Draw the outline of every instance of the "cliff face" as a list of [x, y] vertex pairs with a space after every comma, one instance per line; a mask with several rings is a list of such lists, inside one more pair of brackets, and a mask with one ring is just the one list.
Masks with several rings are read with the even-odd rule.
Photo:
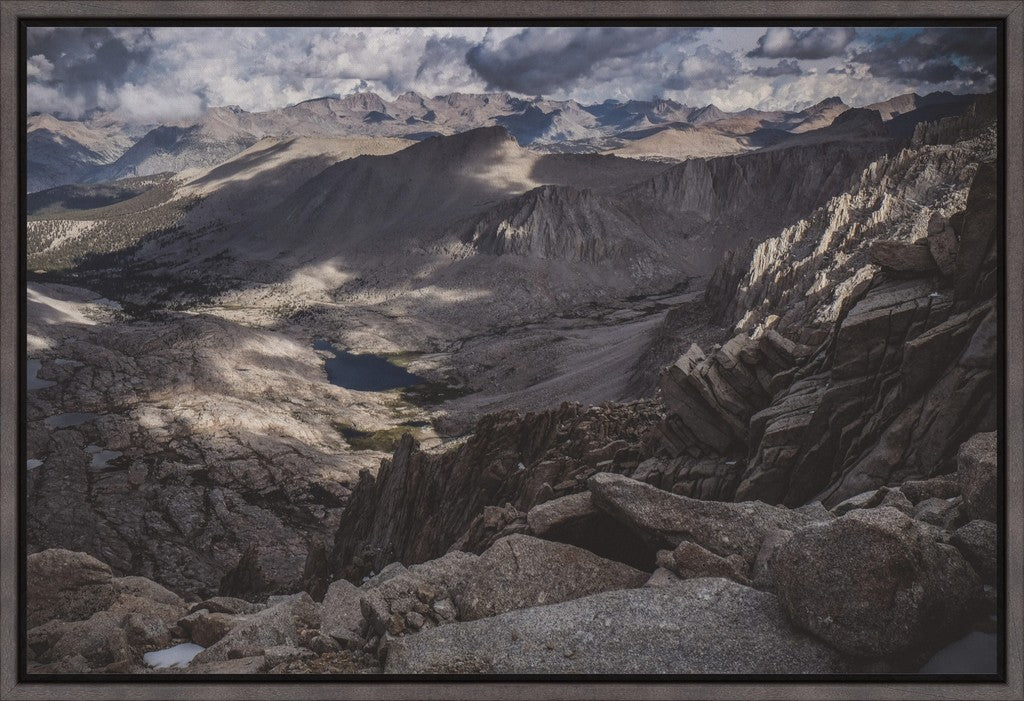
[[802, 219], [756, 245], [731, 251], [715, 271], [705, 296], [721, 323], [756, 334], [769, 327], [791, 335], [802, 343], [818, 343], [824, 336], [824, 330], [834, 323], [848, 296], [877, 269], [868, 252], [875, 241], [915, 242], [925, 240], [932, 217], [947, 218], [965, 206], [969, 186], [979, 163], [995, 156], [995, 130], [990, 127], [952, 145], [918, 146], [879, 158], [864, 169], [854, 186], [834, 197]]
[[[890, 268], [867, 283], [865, 291], [849, 300], [849, 311], [842, 315], [829, 338], [787, 390], [775, 396], [772, 407], [753, 420], [758, 438], [737, 496], [795, 503], [818, 497], [830, 504], [873, 487], [911, 477], [926, 477], [950, 471], [957, 446], [973, 431], [995, 429], [996, 384], [996, 322], [994, 278], [966, 272], [982, 268], [995, 272], [995, 172], [992, 164], [983, 164], [976, 172], [964, 214], [955, 216], [950, 227], [936, 219], [926, 248], [936, 248], [935, 241], [954, 232], [959, 251], [946, 275], [934, 263], [929, 271], [896, 271]], [[892, 264], [879, 253], [879, 263]]]
[[[748, 453], [733, 499], [755, 499], [794, 506], [816, 499], [832, 504], [875, 487], [950, 472], [957, 446], [973, 432], [995, 428], [996, 370], [995, 254], [997, 237], [994, 166], [985, 162], [976, 171], [965, 210], [947, 220], [936, 214], [929, 222], [927, 236], [918, 243], [875, 241], [867, 250], [869, 266], [836, 286], [835, 320], [811, 315], [810, 329], [799, 327], [797, 318], [768, 317], [755, 331], [756, 341], [743, 332], [706, 359], [698, 349], [681, 358], [662, 381], [669, 413], [662, 427], [662, 446], [667, 455], [678, 456], [698, 449], [719, 453]], [[772, 346], [788, 347], [789, 366], [757, 357]], [[814, 347], [787, 340], [784, 333], [813, 342]]]

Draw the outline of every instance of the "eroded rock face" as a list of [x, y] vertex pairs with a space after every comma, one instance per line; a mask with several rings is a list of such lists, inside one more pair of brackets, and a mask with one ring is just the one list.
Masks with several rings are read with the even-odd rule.
[[777, 548], [770, 561], [771, 578], [782, 603], [794, 624], [850, 655], [873, 658], [939, 646], [968, 622], [980, 594], [980, 584], [973, 570], [954, 547], [934, 542], [927, 531], [910, 518], [889, 506], [872, 509], [858, 509], [832, 521], [812, 524], [799, 530]]
[[[721, 411], [710, 412], [692, 401], [682, 402], [697, 368], [710, 364], [693, 351], [679, 359], [689, 372], [672, 369], [665, 376], [669, 421], [708, 424], [707, 437], [727, 430], [732, 446], [721, 440], [715, 450], [743, 454], [734, 489], [715, 499], [757, 499], [796, 507], [816, 499], [829, 507], [858, 494], [912, 479], [921, 481], [954, 471], [957, 447], [974, 433], [995, 428], [994, 275], [995, 208], [994, 131], [972, 121], [953, 145], [923, 145], [881, 158], [866, 168], [850, 189], [778, 235], [726, 256], [710, 282], [705, 300], [736, 333], [758, 340], [773, 332], [806, 350], [789, 371], [766, 366], [768, 401], [755, 402], [743, 431], [735, 429]], [[694, 431], [667, 433], [663, 447], [672, 457], [709, 449]], [[728, 398], [729, 383], [711, 382], [706, 385]], [[949, 188], [933, 188], [938, 178]]]
[[736, 499], [757, 498], [794, 505], [816, 498], [831, 506], [846, 498], [911, 476], [926, 477], [949, 470], [958, 445], [978, 426], [990, 423], [995, 390], [995, 363], [973, 368], [966, 360], [966, 351], [989, 309], [984, 305], [953, 315], [957, 302], [923, 281], [883, 282], [870, 289], [838, 325], [834, 346], [824, 346], [810, 364], [799, 372], [795, 382], [775, 396], [772, 405], [753, 419], [755, 451], [736, 493]]
[[639, 587], [649, 578], [649, 574], [620, 563], [604, 559], [580, 548], [521, 535], [513, 535], [500, 539], [475, 561], [456, 600], [461, 620], [472, 620], [497, 615], [511, 610], [561, 602], [608, 590]]
[[670, 411], [661, 428], [664, 443], [676, 453], [698, 451], [728, 454], [737, 452], [748, 443], [751, 417], [769, 404], [775, 385], [772, 378], [793, 368], [798, 359], [810, 351], [771, 331], [756, 341], [741, 333], [707, 356], [695, 344], [668, 369], [661, 383], [664, 400]]
[[384, 669], [387, 673], [647, 673], [651, 674], [710, 673], [832, 673], [842, 669], [834, 651], [790, 627], [775, 596], [722, 579], [705, 578], [688, 580], [669, 587], [650, 587], [606, 592], [558, 604], [519, 610], [480, 620], [450, 625], [391, 641]]
[[[231, 592], [256, 598], [298, 590], [310, 540], [329, 538], [359, 469], [374, 465], [380, 456], [354, 454], [328, 417], [354, 421], [365, 416], [345, 390], [324, 382], [321, 359], [307, 346], [279, 334], [254, 329], [203, 314], [159, 315], [149, 320], [104, 319], [103, 325], [45, 324], [60, 308], [70, 307], [90, 315], [95, 303], [73, 302], [67, 287], [34, 285], [32, 299], [50, 299], [50, 307], [36, 301], [32, 333], [50, 340], [42, 368], [55, 384], [29, 393], [26, 435], [29, 453], [45, 463], [27, 474], [27, 539], [31, 550], [60, 547], [87, 552], [108, 563], [115, 572], [147, 576], [181, 593], [206, 598], [219, 593], [222, 578], [249, 552], [249, 581], [237, 581]], [[93, 418], [77, 425], [51, 428], [47, 418], [68, 411], [94, 414]], [[92, 464], [99, 449], [117, 454], [103, 468]]]

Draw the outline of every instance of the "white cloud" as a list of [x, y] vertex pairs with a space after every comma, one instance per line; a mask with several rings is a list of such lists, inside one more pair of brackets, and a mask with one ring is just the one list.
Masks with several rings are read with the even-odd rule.
[[36, 78], [42, 81], [47, 81], [51, 79], [54, 66], [45, 56], [38, 54], [28, 58], [26, 71], [28, 78]]

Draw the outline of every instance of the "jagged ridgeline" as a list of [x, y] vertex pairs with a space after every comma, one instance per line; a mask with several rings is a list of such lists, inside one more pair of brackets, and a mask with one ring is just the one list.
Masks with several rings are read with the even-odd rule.
[[[194, 126], [163, 126], [119, 143], [100, 138], [121, 128], [111, 122], [81, 122], [74, 134], [51, 118], [30, 123], [34, 139], [75, 137], [89, 152], [58, 152], [78, 164], [75, 180], [30, 196], [28, 234], [30, 356], [40, 359], [29, 395], [27, 501], [29, 661], [33, 671], [146, 671], [141, 655], [169, 648], [190, 659], [186, 672], [605, 673], [780, 673], [917, 672], [948, 644], [988, 644], [996, 599], [998, 251], [995, 96], [906, 95], [860, 109], [831, 98], [800, 112], [726, 112], [664, 100], [593, 105], [496, 95], [402, 96], [391, 102], [365, 94], [314, 100], [264, 114], [219, 107]], [[325, 382], [323, 347], [374, 353], [425, 381], [405, 389], [359, 391]], [[40, 148], [36, 183], [56, 184], [56, 152]]]

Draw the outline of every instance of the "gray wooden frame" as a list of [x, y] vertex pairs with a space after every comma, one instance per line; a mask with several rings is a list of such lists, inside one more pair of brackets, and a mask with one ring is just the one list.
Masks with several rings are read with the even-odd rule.
[[[1024, 384], [1022, 354], [1024, 347], [1022, 224], [1024, 220], [1024, 156], [1022, 152], [1024, 4], [1021, 0], [946, 1], [725, 0], [702, 2], [675, 0], [472, 0], [351, 0], [347, 2], [288, 2], [281, 0], [76, 0], [58, 1], [0, 0], [0, 277], [0, 524], [0, 699], [216, 699], [436, 699], [521, 698], [554, 699], [598, 698], [615, 699], [1024, 699], [1022, 603], [1024, 535]], [[18, 283], [18, 145], [19, 141], [17, 36], [19, 17], [162, 18], [331, 18], [382, 17], [436, 17], [440, 25], [449, 17], [561, 19], [591, 17], [634, 19], [682, 18], [693, 19], [831, 18], [852, 20], [872, 18], [912, 19], [981, 17], [1006, 19], [1006, 262], [1006, 433], [1007, 505], [1006, 549], [1007, 683], [961, 684], [923, 683], [501, 683], [469, 682], [443, 683], [262, 683], [255, 677], [253, 682], [41, 684], [17, 682], [18, 539], [18, 362], [22, 349], [17, 323], [20, 294]]]

